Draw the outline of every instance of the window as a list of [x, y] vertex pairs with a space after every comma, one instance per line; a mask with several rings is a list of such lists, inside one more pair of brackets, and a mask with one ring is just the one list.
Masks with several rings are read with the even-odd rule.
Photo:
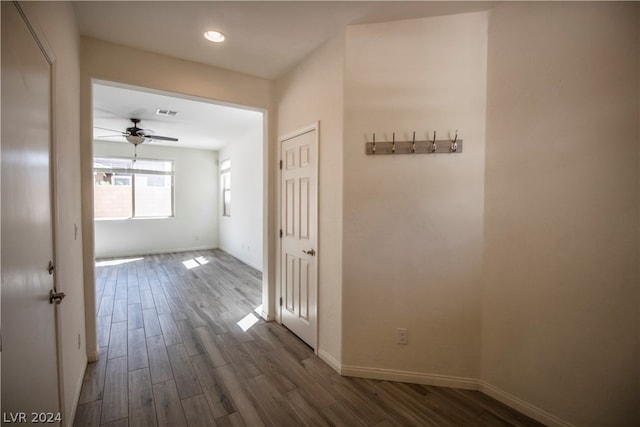
[[230, 217], [231, 209], [231, 185], [230, 160], [226, 160], [221, 162], [220, 169], [221, 179], [223, 210], [223, 216]]
[[139, 159], [135, 160], [122, 158], [109, 158], [95, 157], [94, 162], [94, 218], [100, 219], [144, 218], [155, 217], [170, 217], [174, 215], [173, 208], [174, 166], [172, 161]]

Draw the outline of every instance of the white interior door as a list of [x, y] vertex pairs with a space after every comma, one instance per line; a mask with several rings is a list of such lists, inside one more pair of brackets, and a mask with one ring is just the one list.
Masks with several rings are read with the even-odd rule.
[[281, 142], [281, 228], [282, 232], [281, 247], [281, 322], [315, 350], [317, 341], [317, 127], [313, 127]]
[[3, 423], [23, 412], [30, 423], [32, 413], [52, 413], [50, 418], [35, 421], [54, 421], [59, 411], [57, 350], [56, 346], [55, 305], [50, 303], [50, 293], [54, 285], [53, 275], [49, 270], [49, 264], [53, 259], [53, 235], [51, 193], [51, 127], [50, 123], [51, 87], [51, 66], [13, 2], [1, 2], [1, 191], [1, 218], [2, 350], [2, 401]]

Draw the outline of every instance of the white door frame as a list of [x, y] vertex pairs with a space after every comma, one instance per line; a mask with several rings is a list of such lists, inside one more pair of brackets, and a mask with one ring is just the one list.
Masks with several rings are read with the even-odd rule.
[[316, 211], [312, 213], [316, 216], [315, 229], [317, 253], [316, 257], [315, 282], [316, 319], [315, 330], [316, 341], [314, 352], [317, 356], [319, 345], [319, 270], [320, 240], [318, 232], [319, 226], [319, 220], [318, 216], [319, 208], [319, 161], [320, 121], [316, 122], [292, 132], [278, 137], [278, 158], [277, 203], [276, 216], [277, 220], [276, 231], [277, 235], [276, 254], [276, 283], [274, 296], [276, 311], [276, 319], [278, 323], [282, 324], [282, 310], [280, 302], [282, 297], [282, 269], [281, 267], [282, 241], [279, 234], [282, 229], [282, 167], [282, 143], [286, 141], [307, 133], [315, 131], [316, 137], [314, 159], [315, 174], [314, 178], [316, 183], [315, 200]]

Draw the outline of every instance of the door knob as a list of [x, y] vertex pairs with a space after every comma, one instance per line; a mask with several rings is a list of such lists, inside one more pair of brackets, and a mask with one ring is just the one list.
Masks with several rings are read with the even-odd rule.
[[56, 292], [52, 289], [51, 291], [50, 289], [50, 304], [54, 304], [54, 300], [56, 304], [60, 304], [62, 301], [66, 296], [67, 295], [63, 292]]
[[301, 251], [305, 254], [309, 255], [310, 256], [315, 256], [316, 253], [314, 249], [312, 249], [308, 250], [309, 251], [305, 250]]

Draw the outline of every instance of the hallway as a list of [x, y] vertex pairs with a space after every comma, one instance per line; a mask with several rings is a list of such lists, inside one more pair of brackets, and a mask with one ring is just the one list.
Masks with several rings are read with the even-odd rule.
[[354, 378], [342, 377], [314, 355], [309, 347], [276, 322], [264, 322], [255, 311], [261, 300], [261, 274], [220, 250], [146, 256], [117, 260], [101, 260], [96, 263], [97, 289], [99, 361], [87, 367], [75, 421], [75, 426], [297, 426], [301, 425], [426, 426], [534, 426], [539, 424], [479, 392]]

